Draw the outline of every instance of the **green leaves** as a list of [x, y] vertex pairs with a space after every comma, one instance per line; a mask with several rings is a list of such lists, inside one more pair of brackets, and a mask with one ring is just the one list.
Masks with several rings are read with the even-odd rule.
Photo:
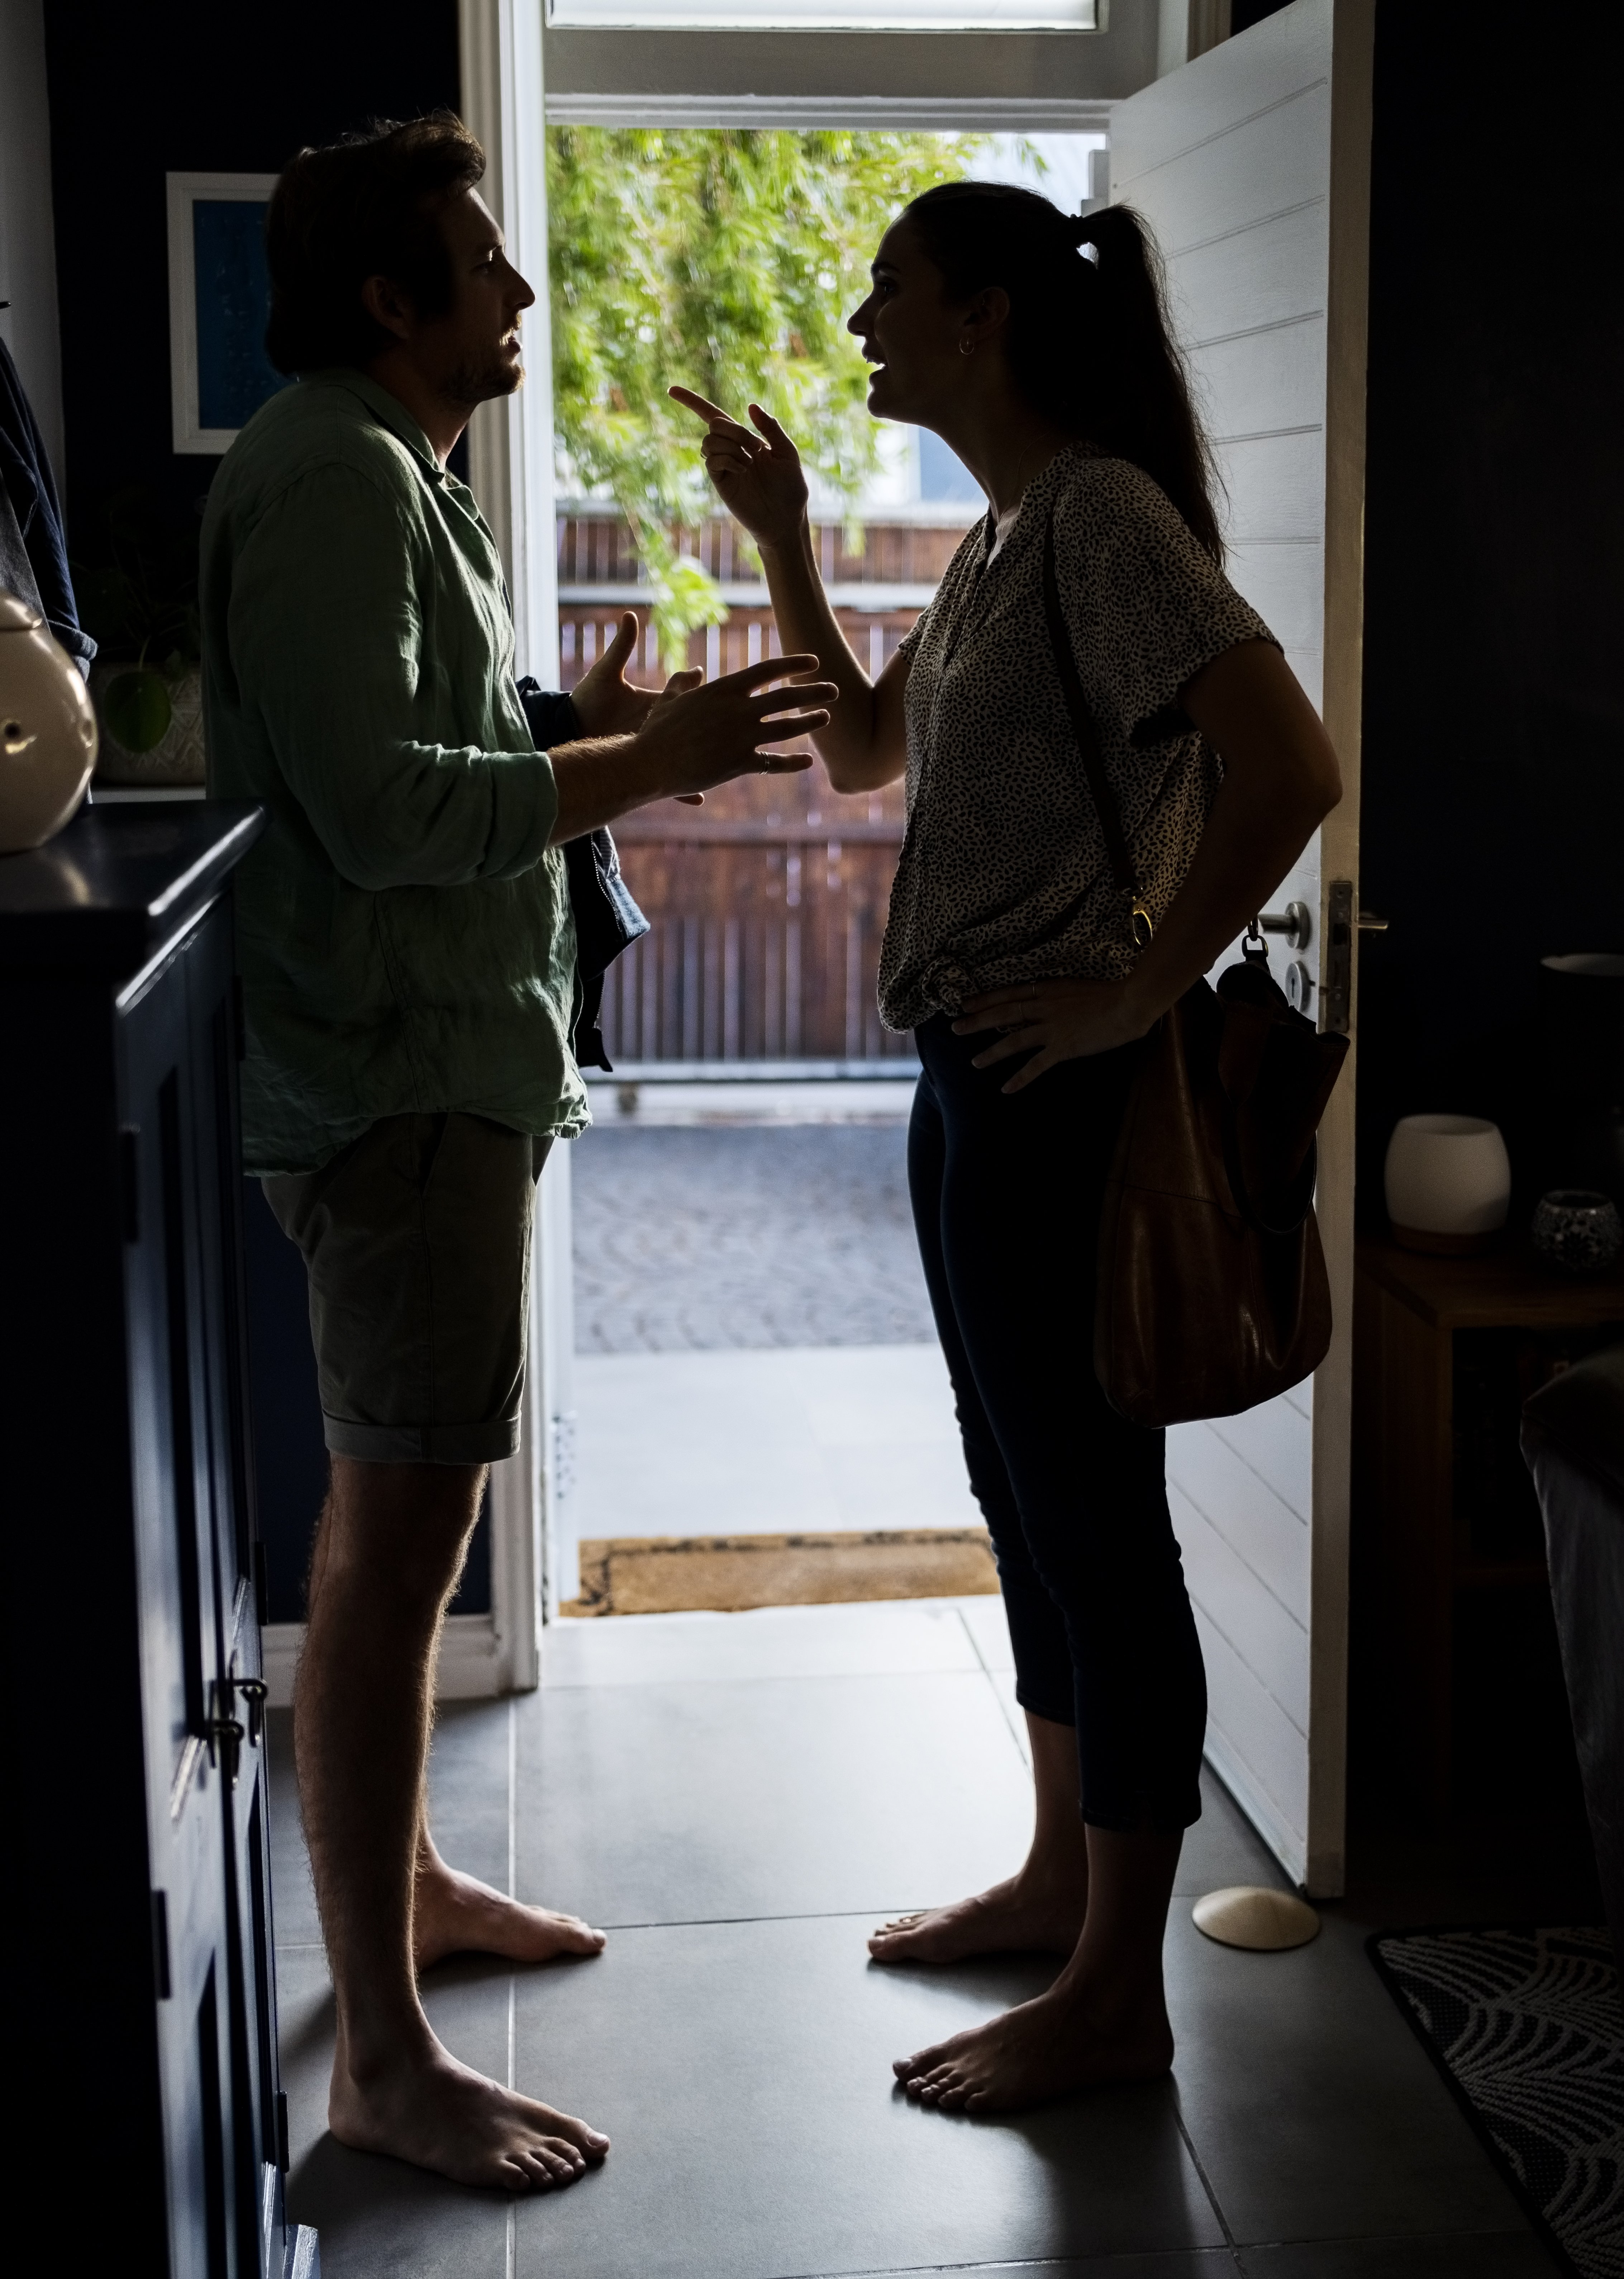
[[654, 625], [669, 670], [685, 661], [687, 634], [726, 613], [713, 579], [679, 549], [679, 533], [715, 510], [693, 419], [666, 398], [667, 386], [684, 382], [741, 415], [748, 399], [762, 403], [793, 434], [805, 462], [850, 507], [877, 465], [877, 429], [866, 409], [867, 370], [845, 321], [868, 294], [868, 265], [885, 228], [905, 203], [934, 182], [960, 178], [984, 137], [842, 131], [630, 130], [557, 127], [548, 131], [555, 418], [563, 483], [573, 490], [609, 490], [631, 523], [648, 584]]
[[146, 666], [119, 674], [110, 681], [102, 692], [101, 707], [106, 728], [118, 743], [131, 754], [142, 755], [155, 748], [170, 727], [173, 709], [163, 673]]

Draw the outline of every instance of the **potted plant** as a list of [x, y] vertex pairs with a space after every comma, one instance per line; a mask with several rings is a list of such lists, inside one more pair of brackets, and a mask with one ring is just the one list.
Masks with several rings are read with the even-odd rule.
[[75, 591], [81, 621], [99, 644], [89, 685], [102, 733], [96, 781], [111, 785], [158, 787], [202, 786], [205, 778], [197, 602], [197, 533], [167, 526], [157, 495], [145, 486], [130, 486], [111, 495], [105, 503], [93, 563], [74, 565]]

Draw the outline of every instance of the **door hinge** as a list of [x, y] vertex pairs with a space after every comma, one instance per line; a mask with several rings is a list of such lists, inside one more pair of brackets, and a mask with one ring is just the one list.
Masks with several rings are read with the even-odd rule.
[[134, 1245], [140, 1241], [140, 1190], [139, 1127], [124, 1125], [119, 1132], [119, 1175], [123, 1238], [126, 1244]]
[[151, 1890], [149, 1894], [154, 1984], [156, 1999], [162, 2000], [171, 1999], [172, 1986], [166, 1893], [161, 1890]]

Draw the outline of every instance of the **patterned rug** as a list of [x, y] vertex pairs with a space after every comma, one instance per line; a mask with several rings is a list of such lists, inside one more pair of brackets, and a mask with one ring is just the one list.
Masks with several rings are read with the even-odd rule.
[[1367, 1943], [1372, 1960], [1562, 2269], [1584, 2279], [1624, 2279], [1624, 2008], [1610, 1939], [1604, 1930], [1440, 1930], [1376, 1934]]

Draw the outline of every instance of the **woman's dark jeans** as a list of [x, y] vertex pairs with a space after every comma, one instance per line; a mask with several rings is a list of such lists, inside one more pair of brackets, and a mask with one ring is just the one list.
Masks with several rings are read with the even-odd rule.
[[923, 1069], [909, 1132], [909, 1186], [931, 1301], [953, 1384], [971, 1485], [991, 1529], [1008, 1619], [1021, 1704], [1038, 1716], [1077, 1728], [1083, 1819], [1115, 1830], [1180, 1830], [1199, 1817], [1199, 1773], [1206, 1721], [1205, 1673], [1164, 1488], [1164, 1434], [1126, 1423], [1107, 1402], [1092, 1366], [1097, 1242], [1103, 1189], [1133, 1067], [1134, 1047], [1059, 1064], [1015, 1096], [1000, 1091], [1019, 1060], [973, 1069], [993, 1032], [961, 1038], [938, 1016], [916, 1032]]

